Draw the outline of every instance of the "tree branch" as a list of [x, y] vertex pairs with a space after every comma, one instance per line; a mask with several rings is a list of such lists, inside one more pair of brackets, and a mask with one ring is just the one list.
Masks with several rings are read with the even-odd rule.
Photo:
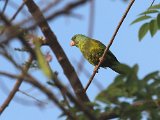
[[136, 0], [131, 0], [131, 1], [128, 6], [126, 10], [119, 23], [114, 33], [113, 34], [113, 35], [108, 45], [107, 45], [105, 50], [97, 66], [95, 66], [93, 73], [89, 80], [89, 81], [86, 86], [84, 90], [84, 94], [86, 92], [93, 79], [97, 72], [97, 71], [99, 68], [101, 64], [106, 56], [108, 51], [109, 51], [109, 49], [113, 42], [121, 26], [129, 11], [131, 7], [135, 1]]
[[23, 67], [22, 72], [19, 79], [17, 79], [15, 84], [12, 90], [9, 94], [7, 98], [1, 106], [0, 109], [0, 114], [2, 114], [5, 109], [9, 104], [15, 95], [17, 91], [18, 91], [21, 84], [23, 80], [23, 78], [26, 74], [32, 62], [33, 58], [31, 57], [30, 57], [26, 65]]
[[[79, 99], [85, 102], [89, 102], [89, 99], [87, 95], [83, 93], [83, 89], [84, 90], [82, 85], [73, 67], [67, 57], [65, 53], [59, 43], [55, 35], [52, 31], [43, 15], [36, 4], [35, 4], [33, 0], [23, 0], [26, 1], [26, 5], [28, 8], [28, 9], [41, 29], [43, 33], [47, 40], [47, 42], [49, 46], [55, 54], [58, 60], [58, 61], [63, 69], [64, 73], [68, 79], [72, 87], [73, 88], [76, 95]], [[67, 8], [73, 7], [73, 5], [69, 7]]]
[[10, 20], [10, 22], [11, 22], [15, 19], [18, 14], [23, 8], [25, 4], [25, 3], [24, 1], [15, 13]]
[[47, 88], [44, 86], [39, 82], [32, 77], [33, 76], [28, 75], [21, 77], [23, 76], [19, 76], [8, 73], [2, 72], [0, 70], [0, 74], [8, 77], [13, 78], [22, 79], [31, 84], [37, 88], [42, 92], [45, 93], [46, 96], [60, 108], [71, 120], [77, 120], [75, 119], [76, 117], [77, 116], [73, 116], [72, 113], [71, 113], [63, 106], [52, 92], [53, 91], [51, 91]]
[[8, 0], [6, 0], [2, 10], [2, 13], [4, 13], [6, 9], [8, 2]]

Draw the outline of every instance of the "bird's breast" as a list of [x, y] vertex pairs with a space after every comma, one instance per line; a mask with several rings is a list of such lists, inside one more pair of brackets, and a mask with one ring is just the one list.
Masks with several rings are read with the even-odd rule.
[[92, 51], [84, 52], [83, 56], [84, 54], [84, 56], [89, 62], [90, 63], [95, 66], [96, 65], [99, 63], [99, 58], [102, 56], [103, 52], [99, 51], [93, 51], [95, 50]]

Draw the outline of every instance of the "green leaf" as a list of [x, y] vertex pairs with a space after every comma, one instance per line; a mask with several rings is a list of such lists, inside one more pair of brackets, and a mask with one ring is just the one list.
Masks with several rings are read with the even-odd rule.
[[35, 40], [35, 50], [37, 58], [38, 63], [41, 69], [45, 75], [49, 78], [53, 77], [52, 76], [51, 68], [50, 67], [48, 63], [44, 57], [44, 56], [41, 51], [40, 48], [40, 44], [38, 40], [39, 39]]
[[127, 75], [125, 85], [126, 85], [126, 89], [128, 93], [128, 96], [131, 97], [132, 97], [134, 93], [135, 95], [138, 91], [138, 85], [139, 81], [137, 76], [138, 70], [138, 66], [136, 63], [136, 66], [135, 64], [131, 70], [130, 74]]
[[138, 72], [139, 68], [138, 64], [135, 64], [132, 69], [136, 75]]
[[151, 20], [150, 24], [149, 22], [149, 27], [150, 33], [152, 37], [154, 36], [158, 29], [157, 24], [157, 20]]
[[160, 28], [160, 14], [158, 14], [157, 19], [157, 23], [159, 30]]
[[142, 25], [139, 30], [138, 36], [140, 41], [141, 41], [144, 36], [145, 36], [149, 29], [149, 23], [146, 23]]
[[131, 25], [136, 23], [139, 22], [140, 22], [147, 19], [151, 18], [151, 16], [145, 16], [147, 15], [143, 16], [142, 16], [134, 20], [131, 24]]
[[138, 15], [145, 15], [154, 13], [158, 13], [160, 11], [156, 10], [152, 10], [152, 8], [150, 11], [150, 9]]
[[156, 4], [158, 5], [154, 5], [149, 8], [150, 9], [160, 9], [160, 4]]
[[150, 79], [154, 79], [159, 73], [159, 71], [155, 71], [155, 72], [150, 73], [143, 78], [143, 79], [141, 80], [146, 82], [150, 80]]

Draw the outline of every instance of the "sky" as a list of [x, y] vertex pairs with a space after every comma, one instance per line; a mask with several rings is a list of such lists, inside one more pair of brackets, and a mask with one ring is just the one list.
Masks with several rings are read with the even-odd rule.
[[[140, 0], [136, 0], [120, 29], [110, 49], [113, 52], [120, 62], [127, 64], [130, 66], [137, 64], [139, 65], [139, 70], [138, 74], [139, 78], [142, 78], [149, 73], [160, 69], [160, 65], [158, 64], [160, 60], [160, 56], [158, 54], [160, 41], [158, 36], [159, 32], [152, 38], [148, 33], [140, 43], [138, 40], [138, 32], [139, 28], [142, 23], [131, 25], [129, 24], [136, 18], [138, 14], [146, 10], [150, 5], [152, 1]], [[58, 118], [61, 112], [56, 106], [48, 101], [45, 96], [35, 89], [29, 85], [24, 83], [20, 88], [23, 91], [29, 91], [28, 93], [34, 96], [40, 100], [45, 102], [45, 107], [37, 107], [37, 101], [18, 92], [13, 100], [0, 117], [0, 120], [36, 120], [34, 119], [43, 120], [64, 120], [64, 118]], [[89, 11], [89, 4], [73, 9], [73, 13], [80, 15], [81, 19], [67, 16], [61, 16], [53, 20], [49, 21], [49, 24], [56, 35], [58, 40], [72, 64], [77, 72], [77, 62], [80, 62], [82, 55], [78, 49], [69, 45], [72, 36], [76, 34], [81, 34], [88, 35]], [[116, 27], [122, 16], [127, 7], [128, 3], [125, 3], [119, 0], [96, 0], [95, 5], [95, 16], [93, 34], [93, 38], [99, 40], [107, 45], [114, 32]], [[94, 78], [103, 86], [102, 89], [104, 89], [110, 84], [111, 84], [117, 74], [113, 71], [109, 69], [103, 69], [101, 68]], [[15, 81], [0, 76], [0, 104], [2, 104], [6, 97], [9, 92], [13, 86]], [[64, 75], [62, 69], [58, 63], [53, 53], [53, 59], [50, 64], [53, 70], [58, 72], [58, 75], [61, 80], [68, 85], [68, 81]], [[10, 44], [11, 47], [10, 50], [15, 58], [22, 64], [27, 57], [26, 53], [20, 54], [12, 50], [12, 49], [22, 46], [16, 41]], [[0, 71], [8, 71], [14, 73], [20, 72], [12, 66], [0, 55]], [[93, 82], [87, 91], [87, 94], [92, 102], [96, 96], [101, 90], [97, 88]], [[40, 70], [30, 70], [29, 72], [34, 75], [38, 79], [40, 79], [42, 83], [46, 84], [46, 79]], [[83, 67], [91, 74], [92, 74], [94, 67], [86, 61], [85, 62]], [[86, 85], [89, 78], [89, 75], [87, 78], [82, 72], [79, 77], [84, 87]], [[16, 11], [12, 8], [7, 8], [6, 14], [10, 17]], [[75, 1], [73, 0], [67, 0], [63, 2], [63, 4], [58, 6], [57, 8], [53, 8], [53, 12], [59, 9], [62, 9], [64, 4], [70, 1]], [[24, 19], [25, 15], [19, 15], [15, 22]], [[44, 53], [50, 50], [48, 47], [43, 47], [42, 49]], [[36, 34], [41, 36], [42, 34], [39, 29]], [[0, 9], [2, 9], [3, 1], [0, 1]], [[17, 0], [17, 4], [19, 4], [20, 0]], [[58, 93], [55, 89], [54, 92]], [[8, 88], [8, 90], [5, 89]]]

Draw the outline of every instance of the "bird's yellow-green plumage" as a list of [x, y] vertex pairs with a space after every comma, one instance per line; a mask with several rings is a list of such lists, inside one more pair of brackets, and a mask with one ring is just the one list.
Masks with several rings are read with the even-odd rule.
[[[105, 49], [106, 48], [104, 44], [99, 41], [88, 37], [84, 35], [78, 34], [76, 35], [72, 37], [71, 46], [75, 46], [79, 48], [83, 55], [89, 62], [90, 63], [95, 66], [96, 65], [99, 63], [100, 56], [101, 58]], [[104, 67], [108, 67], [117, 72], [121, 74], [122, 73], [124, 72], [120, 69], [119, 64], [120, 66], [120, 64], [116, 57], [113, 54], [110, 50], [109, 50], [106, 57], [105, 58], [102, 64], [101, 63], [101, 67], [106, 68]]]

